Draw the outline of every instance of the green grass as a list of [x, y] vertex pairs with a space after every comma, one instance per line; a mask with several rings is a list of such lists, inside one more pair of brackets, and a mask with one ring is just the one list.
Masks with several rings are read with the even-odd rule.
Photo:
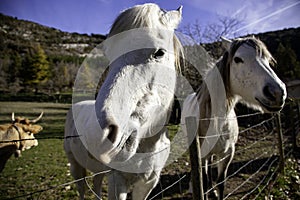
[[[71, 106], [70, 104], [48, 103], [16, 102], [0, 102], [0, 124], [6, 123], [11, 121], [11, 113], [15, 111], [15, 116], [23, 116], [32, 119], [36, 117], [43, 111], [44, 115], [39, 123], [44, 128], [42, 132], [36, 135], [39, 141], [39, 145], [29, 150], [22, 152], [22, 157], [18, 158], [11, 157], [8, 161], [3, 171], [0, 175], [0, 200], [5, 199], [60, 199], [78, 199], [76, 187], [75, 183], [62, 185], [74, 181], [73, 177], [70, 174], [68, 163], [63, 147], [63, 140], [65, 117], [68, 110]], [[176, 181], [179, 177], [176, 173], [189, 172], [189, 167], [187, 164], [188, 154], [186, 154], [170, 165], [162, 171], [166, 175], [173, 174]], [[178, 126], [168, 126], [171, 139], [177, 132]], [[94, 199], [92, 192], [87, 189], [86, 196], [87, 199]], [[107, 196], [107, 188], [105, 185], [103, 192], [104, 200]], [[174, 195], [170, 193], [168, 197], [172, 200], [172, 196], [181, 195], [175, 192]], [[91, 177], [87, 182], [92, 186]], [[162, 185], [163, 189], [168, 186]]]
[[[285, 167], [284, 174], [278, 174], [273, 177], [270, 182], [268, 190], [263, 190], [261, 195], [258, 198], [258, 200], [271, 199], [271, 198], [276, 199], [300, 199], [300, 179], [299, 174], [300, 170], [299, 163], [299, 158], [294, 158], [293, 156], [290, 158], [286, 159], [285, 163]], [[270, 173], [270, 174], [274, 172], [274, 168], [273, 167]]]
[[37, 138], [41, 138], [59, 136], [63, 136], [63, 130], [66, 113], [72, 105], [70, 104], [49, 103], [15, 102], [0, 102], [0, 123], [11, 122], [11, 113], [14, 112], [15, 116], [19, 116], [28, 117], [29, 119], [33, 119], [37, 117], [41, 112], [45, 112], [43, 116], [39, 123], [39, 124], [43, 126], [43, 130], [40, 134], [36, 135]]
[[[0, 102], [0, 124], [10, 122], [11, 120], [11, 113], [15, 111], [15, 116], [23, 116], [32, 119], [36, 117], [43, 111], [44, 115], [40, 123], [44, 128], [42, 132], [36, 135], [39, 140], [39, 145], [29, 150], [22, 152], [22, 157], [18, 158], [11, 157], [8, 161], [3, 171], [0, 175], [0, 200], [9, 199], [65, 199], [78, 199], [78, 196], [75, 184], [64, 184], [74, 181], [70, 173], [66, 156], [63, 149], [63, 137], [65, 118], [67, 111], [71, 106], [70, 104], [48, 103], [16, 102]], [[169, 186], [190, 171], [189, 158], [188, 151], [162, 170], [160, 182], [154, 192], [159, 192], [163, 189]], [[287, 177], [291, 179], [283, 178], [279, 178], [269, 194], [279, 198], [288, 196], [292, 197], [296, 196], [299, 197], [299, 166], [295, 167], [288, 166], [291, 170], [286, 169]], [[188, 187], [189, 178], [187, 177], [179, 183], [163, 193], [156, 199], [191, 199], [191, 196], [185, 193]], [[267, 142], [272, 139], [267, 139], [256, 145], [242, 154], [237, 153], [235, 157], [235, 161], [246, 161], [258, 153], [272, 150], [273, 146]], [[168, 127], [171, 139], [173, 139], [179, 127], [172, 125]], [[86, 195], [87, 199], [94, 199], [92, 192], [87, 190]], [[236, 147], [244, 148], [245, 138], [239, 138], [241, 144]], [[180, 152], [181, 145], [174, 147], [173, 152]], [[106, 185], [103, 189], [104, 200], [107, 196], [107, 188]], [[269, 193], [266, 191], [259, 196], [263, 198]], [[230, 183], [238, 183], [236, 179], [232, 178]], [[87, 182], [92, 186], [92, 181], [90, 177]], [[295, 164], [300, 163], [299, 160], [290, 162]], [[293, 195], [288, 195], [283, 191], [289, 191]], [[277, 188], [283, 188], [280, 190], [274, 190]], [[235, 199], [233, 196], [228, 199]], [[273, 143], [273, 140], [269, 143]]]
[[[73, 177], [70, 174], [68, 163], [63, 147], [64, 126], [66, 114], [72, 104], [46, 103], [22, 102], [0, 102], [0, 124], [11, 122], [11, 113], [15, 111], [15, 116], [22, 116], [32, 119], [36, 117], [43, 111], [44, 113], [42, 119], [37, 123], [43, 126], [43, 131], [36, 135], [35, 135], [39, 142], [38, 146], [26, 151], [22, 152], [22, 157], [18, 158], [11, 157], [8, 161], [3, 171], [0, 175], [0, 199], [45, 199], [49, 200], [64, 199], [76, 199], [78, 196], [75, 184], [64, 184], [74, 181]], [[91, 192], [87, 192], [87, 199], [93, 199], [93, 196]], [[88, 184], [92, 184], [92, 180], [88, 180]]]
[[[75, 190], [67, 190], [67, 187], [59, 187], [49, 190], [53, 187], [59, 186], [63, 183], [69, 182], [73, 180], [72, 176], [68, 176], [69, 171], [66, 157], [63, 151], [63, 141], [55, 139], [53, 140], [44, 140], [39, 142], [39, 146], [27, 151], [22, 152], [22, 157], [17, 159], [15, 158], [11, 158], [6, 165], [4, 170], [0, 176], [1, 182], [0, 193], [1, 199], [14, 198], [19, 196], [23, 196], [20, 199], [60, 199], [64, 196], [70, 198], [77, 196]], [[70, 187], [75, 188], [74, 184]], [[28, 194], [33, 193], [32, 196]], [[44, 190], [47, 191], [40, 192]]]
[[[49, 189], [73, 180], [73, 178], [69, 175], [69, 168], [67, 165], [67, 160], [63, 150], [63, 139], [50, 139], [48, 138], [63, 137], [63, 130], [66, 113], [71, 104], [38, 103], [20, 102], [0, 102], [0, 120], [1, 124], [11, 121], [11, 113], [15, 111], [15, 116], [22, 116], [31, 118], [31, 119], [36, 117], [43, 111], [44, 115], [39, 124], [43, 126], [43, 131], [36, 136], [39, 140], [39, 145], [27, 151], [22, 152], [22, 157], [18, 158], [11, 157], [8, 161], [3, 171], [0, 175], [0, 199], [6, 199], [21, 196], [19, 199], [61, 199], [65, 198], [69, 199], [76, 196], [75, 184], [71, 185], [71, 190], [67, 187], [58, 187], [52, 190]], [[31, 195], [27, 194], [34, 193]]]

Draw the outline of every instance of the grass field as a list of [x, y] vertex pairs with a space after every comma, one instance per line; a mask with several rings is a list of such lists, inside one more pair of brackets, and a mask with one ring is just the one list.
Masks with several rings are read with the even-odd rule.
[[[36, 117], [43, 111], [44, 115], [39, 124], [43, 126], [44, 130], [35, 137], [39, 139], [39, 145], [27, 151], [22, 152], [22, 157], [18, 158], [11, 157], [8, 161], [3, 171], [0, 175], [0, 199], [73, 199], [78, 197], [75, 184], [64, 184], [74, 180], [70, 173], [67, 160], [63, 148], [63, 136], [65, 117], [67, 112], [71, 105], [69, 104], [47, 103], [15, 102], [0, 102], [0, 124], [11, 122], [11, 113], [15, 111], [15, 116], [24, 116], [32, 119]], [[183, 171], [188, 171], [187, 154], [184, 157], [176, 161], [175, 165], [170, 165], [167, 170], [164, 170], [165, 176], [162, 180], [161, 187], [170, 184], [180, 178], [177, 174]], [[184, 187], [187, 190], [188, 180], [187, 176], [185, 179], [185, 187], [181, 186], [176, 187], [180, 193], [166, 191], [164, 194], [167, 195], [166, 199], [182, 195]], [[87, 199], [94, 199], [90, 190], [87, 194]], [[170, 132], [176, 132], [176, 126], [170, 127]], [[103, 194], [106, 198], [106, 187], [104, 187]], [[160, 192], [161, 188], [159, 186], [155, 193]], [[91, 183], [91, 177], [87, 182]]]
[[[0, 175], [0, 200], [9, 199], [65, 199], [78, 199], [76, 185], [71, 182], [75, 180], [70, 175], [68, 163], [63, 148], [63, 139], [64, 125], [66, 113], [71, 106], [70, 104], [48, 103], [16, 102], [0, 102], [0, 124], [11, 121], [11, 113], [15, 111], [15, 116], [22, 116], [32, 118], [36, 118], [43, 110], [44, 114], [42, 120], [38, 123], [43, 126], [44, 130], [35, 137], [39, 139], [39, 145], [27, 151], [22, 152], [22, 157], [18, 158], [11, 157], [8, 161], [3, 171]], [[257, 160], [255, 157], [262, 152], [274, 152], [274, 135], [271, 135], [261, 142], [246, 151], [241, 151], [250, 143], [250, 144], [267, 134], [259, 129], [246, 134], [241, 134], [237, 146], [237, 151], [229, 171], [234, 172], [243, 164], [252, 158], [254, 162], [235, 176], [229, 179], [226, 187], [227, 193], [233, 190], [247, 179], [254, 171], [260, 167], [261, 161], [267, 158], [273, 153], [266, 154], [263, 158]], [[154, 199], [192, 199], [190, 194], [187, 193], [190, 169], [188, 153], [185, 154], [163, 169], [160, 179], [160, 182], [152, 192], [151, 197], [160, 192], [164, 189], [172, 185], [172, 186]], [[297, 162], [300, 163], [299, 157], [296, 161], [291, 161], [289, 165], [294, 166], [285, 171], [290, 173], [287, 179], [279, 179], [283, 181], [281, 188], [290, 187], [291, 197], [295, 196], [300, 197], [300, 193], [294, 193], [300, 188], [298, 172], [300, 172]], [[228, 199], [239, 199], [259, 182], [264, 175], [264, 170], [262, 172], [234, 194]], [[171, 138], [177, 130], [178, 126], [169, 126], [170, 134]], [[86, 195], [87, 199], [94, 199], [92, 192], [87, 190]], [[107, 196], [107, 188], [105, 184], [103, 190], [104, 200]], [[92, 186], [92, 178], [87, 178], [87, 182]], [[173, 185], [178, 179], [181, 179], [178, 183]], [[265, 199], [263, 195], [257, 199]], [[280, 195], [285, 194], [281, 191]]]
[[[22, 152], [22, 157], [18, 158], [11, 157], [8, 161], [3, 171], [0, 175], [0, 199], [15, 198], [19, 196], [24, 196], [19, 199], [69, 199], [76, 196], [76, 192], [68, 187], [59, 187], [52, 190], [47, 190], [51, 188], [73, 180], [73, 178], [68, 175], [69, 171], [67, 164], [67, 160], [63, 150], [63, 139], [48, 139], [51, 138], [62, 137], [65, 117], [66, 113], [70, 106], [69, 104], [40, 103], [14, 102], [0, 102], [0, 115], [1, 123], [10, 122], [11, 120], [11, 113], [15, 111], [15, 116], [22, 116], [30, 118], [34, 118], [40, 114], [43, 110], [44, 114], [42, 119], [39, 123], [44, 127], [43, 131], [36, 136], [39, 140], [39, 145], [27, 151]], [[71, 185], [72, 189], [76, 185]], [[43, 190], [46, 190], [45, 192], [39, 192]], [[28, 196], [31, 193], [35, 193]]]

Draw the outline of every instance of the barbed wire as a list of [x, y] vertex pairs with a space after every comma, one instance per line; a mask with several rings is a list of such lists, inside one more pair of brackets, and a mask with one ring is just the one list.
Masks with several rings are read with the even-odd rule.
[[[253, 159], [249, 161], [238, 169], [236, 172], [229, 176], [227, 176], [225, 180], [216, 184], [216, 185], [204, 193], [207, 194], [214, 189], [219, 185], [222, 183], [225, 183], [230, 178], [234, 176], [240, 171], [252, 162], [256, 160], [266, 154], [266, 152], [263, 152], [260, 156], [256, 157]], [[260, 172], [260, 171], [272, 157], [270, 157], [256, 172], [245, 181], [239, 186], [225, 197], [225, 199], [229, 197], [231, 195], [237, 190], [241, 187], [248, 181], [256, 174]], [[243, 130], [239, 132], [241, 133], [246, 132], [253, 129], [253, 128], [257, 128], [259, 126], [263, 125], [268, 122], [274, 119], [274, 116], [270, 117], [272, 118], [263, 121], [257, 124]], [[263, 140], [264, 140], [269, 136], [274, 133], [274, 130], [271, 130], [266, 136], [261, 139], [256, 141], [250, 145], [249, 145], [246, 147], [235, 152], [236, 153], [250, 148], [260, 141]], [[222, 158], [222, 159], [217, 162], [219, 162], [226, 158]], [[214, 165], [218, 163], [213, 163]], [[284, 142], [286, 142], [285, 140]]]
[[57, 188], [63, 187], [79, 182], [87, 179], [92, 178], [97, 175], [102, 174], [108, 173], [112, 171], [110, 170], [105, 170], [107, 171], [103, 171], [95, 173], [93, 175], [82, 177], [84, 178], [81, 178], [71, 181], [58, 185], [54, 186], [51, 186], [45, 189], [39, 190], [26, 194], [9, 198], [7, 199], [15, 199], [24, 197], [29, 196], [31, 196], [35, 194], [42, 193], [48, 191], [53, 190]]
[[[37, 139], [38, 140], [55, 139], [59, 139], [64, 140], [70, 138], [75, 138], [83, 136], [81, 135], [78, 135], [74, 136], [57, 136], [41, 137], [29, 138], [13, 140], [6, 140], [0, 141], [0, 145], [2, 143], [9, 143], [25, 141], [29, 140], [33, 140]], [[207, 118], [199, 119], [199, 121], [215, 120], [218, 119], [235, 119], [247, 117], [258, 115], [262, 115], [262, 113], [260, 112], [256, 112], [256, 113], [241, 115], [235, 117], [235, 118], [217, 117]], [[162, 127], [160, 128], [171, 126], [171, 124], [167, 124], [163, 125], [154, 127], [157, 128]], [[206, 137], [216, 137], [222, 135], [223, 134], [219, 134], [218, 135], [208, 136]], [[257, 124], [258, 127], [261, 124]], [[223, 135], [227, 135], [229, 134], [224, 134]], [[185, 125], [184, 123], [181, 125]], [[263, 121], [262, 123], [264, 123]]]
[[[272, 116], [272, 117], [259, 123], [252, 126], [244, 129], [240, 131], [239, 130], [239, 134], [246, 132], [252, 129], [262, 125], [274, 119], [274, 116]], [[214, 137], [227, 136], [232, 134], [230, 133], [226, 133], [222, 134], [218, 133], [214, 135], [204, 136], [197, 136], [201, 139], [214, 138]]]
[[[242, 197], [241, 198], [240, 200], [242, 200], [246, 198], [246, 197], [250, 195], [264, 182], [267, 177], [267, 176], [268, 175], [264, 176], [265, 177], [261, 179], [261, 180], [256, 187], [255, 187], [249, 192]], [[274, 162], [279, 160], [277, 159], [279, 158], [275, 158], [269, 165], [268, 169], [266, 174], [268, 174], [273, 166]], [[269, 162], [272, 157], [268, 157], [270, 158], [261, 166], [264, 166]], [[254, 174], [256, 174], [263, 168], [259, 168], [261, 169], [257, 170], [257, 173]], [[249, 179], [245, 180], [248, 181], [248, 180]], [[238, 186], [237, 188], [239, 188]]]
[[250, 180], [263, 169], [263, 168], [272, 158], [273, 157], [269, 157], [259, 168], [256, 172], [253, 173], [253, 174], [237, 187], [224, 197], [224, 199], [226, 199], [236, 191], [244, 185]]
[[[273, 176], [277, 173], [279, 169], [279, 165], [277, 165], [273, 172], [270, 176], [268, 181], [267, 182], [264, 186], [255, 197], [254, 199], [258, 198], [258, 196], [263, 192], [261, 191], [265, 191], [263, 190], [268, 186], [270, 182], [273, 178]], [[292, 149], [285, 155], [287, 155], [291, 154], [292, 150], [293, 151]], [[271, 170], [271, 168], [270, 166], [267, 174], [269, 174]]]
[[[251, 148], [251, 147], [255, 145], [259, 142], [263, 141], [264, 140], [271, 135], [274, 134], [274, 130], [271, 130], [266, 136], [258, 140], [257, 140], [249, 145], [243, 148], [236, 151], [235, 150], [235, 154], [240, 153], [242, 151], [244, 151]], [[228, 157], [232, 155], [228, 154], [227, 155], [215, 162], [210, 164], [208, 164], [208, 166], [212, 166], [217, 164], [221, 162]]]
[[54, 139], [58, 139], [63, 140], [71, 138], [77, 138], [83, 136], [81, 135], [77, 135], [75, 136], [59, 136], [43, 137], [27, 138], [26, 139], [10, 140], [6, 140], [0, 141], [0, 145], [2, 143], [12, 143], [24, 141], [37, 140], [43, 140]]
[[152, 198], [148, 200], [150, 200], [154, 199], [156, 197], [161, 194], [165, 191], [169, 189], [175, 185], [179, 182], [184, 178], [186, 177], [186, 174], [184, 175], [176, 181], [169, 186], [162, 190], [158, 193], [156, 194], [152, 197], [150, 197]]
[[217, 187], [219, 185], [226, 182], [229, 179], [237, 174], [244, 168], [256, 160], [264, 156], [265, 154], [266, 156], [266, 152], [264, 152], [258, 156], [257, 155], [254, 159], [250, 160], [247, 162], [236, 171], [232, 174], [228, 176], [222, 181], [216, 184], [211, 188], [207, 191], [204, 193], [207, 194]]
[[261, 125], [271, 121], [275, 118], [274, 117], [273, 115], [272, 117], [259, 123], [248, 128], [246, 128], [238, 133], [240, 133], [240, 134], [248, 131], [256, 127], [261, 126]]
[[[102, 200], [102, 198], [98, 196], [98, 195], [92, 188], [89, 184], [86, 178], [84, 178], [86, 184], [89, 189], [95, 196], [95, 198], [96, 196], [98, 200]], [[93, 177], [94, 177], [94, 176], [93, 175]]]

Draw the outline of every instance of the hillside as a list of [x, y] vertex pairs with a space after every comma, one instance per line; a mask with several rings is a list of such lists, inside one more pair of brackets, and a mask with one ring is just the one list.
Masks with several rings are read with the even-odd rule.
[[[13, 93], [37, 91], [39, 90], [44, 91], [46, 87], [48, 93], [67, 91], [71, 91], [75, 76], [80, 65], [88, 53], [105, 39], [105, 36], [95, 34], [89, 35], [85, 34], [71, 33], [63, 32], [57, 29], [48, 27], [35, 23], [18, 19], [0, 14], [0, 91]], [[33, 69], [34, 63], [38, 63], [39, 69]], [[33, 72], [38, 73], [33, 75]]]
[[300, 41], [300, 27], [296, 28], [292, 28], [281, 30], [257, 34], [256, 37], [260, 38], [267, 46], [271, 53], [274, 55], [278, 52], [275, 51], [277, 50], [280, 43], [286, 47], [287, 47], [293, 50], [297, 57], [297, 60], [300, 61], [300, 45], [299, 47]]
[[[288, 82], [296, 79], [300, 79], [300, 27], [296, 28], [292, 28], [281, 30], [269, 32], [262, 33], [253, 35], [263, 41], [277, 62], [275, 66], [274, 65], [274, 70], [278, 75], [284, 82]], [[191, 84], [194, 88], [197, 88], [201, 80], [201, 76], [193, 66], [187, 65], [184, 71], [184, 75], [188, 78]], [[216, 43], [202, 44], [204, 48], [213, 58], [218, 59], [222, 54], [224, 50], [220, 42], [214, 42]], [[200, 47], [188, 47], [190, 53], [195, 54], [193, 51], [200, 52], [196, 49]], [[252, 36], [251, 34], [246, 36]]]
[[15, 18], [4, 15], [0, 13], [0, 51], [2, 55], [12, 50], [16, 49], [21, 52], [25, 51], [32, 43], [39, 43], [45, 51], [47, 55], [66, 55], [81, 56], [89, 52], [93, 48], [104, 40], [105, 36], [96, 34], [90, 35], [85, 34], [71, 33], [63, 32], [57, 29], [48, 27], [35, 23], [23, 20], [19, 20]]
[[[0, 14], [0, 92], [7, 92], [15, 94], [22, 92], [46, 92], [49, 94], [53, 93], [70, 92], [72, 88], [77, 71], [79, 67], [88, 53], [105, 39], [104, 35], [91, 34], [93, 35], [63, 32], [57, 29], [44, 26], [31, 22], [14, 18]], [[272, 32], [262, 33], [257, 35], [266, 45], [278, 62], [276, 70], [284, 80], [300, 79], [300, 28], [291, 28]], [[222, 50], [217, 42], [212, 44], [203, 44], [204, 48], [214, 56], [219, 57]], [[192, 76], [187, 78], [196, 80], [192, 85], [197, 85], [199, 79], [192, 70], [188, 73]]]

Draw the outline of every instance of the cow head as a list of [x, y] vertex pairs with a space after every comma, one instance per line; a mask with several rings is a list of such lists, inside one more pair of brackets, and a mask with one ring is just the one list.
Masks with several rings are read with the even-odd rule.
[[35, 139], [34, 134], [36, 134], [43, 130], [42, 126], [33, 123], [39, 122], [38, 121], [42, 118], [43, 114], [43, 111], [36, 119], [30, 120], [28, 118], [20, 117], [16, 117], [16, 119], [13, 112], [12, 115], [12, 123], [14, 128], [15, 128], [19, 135], [20, 145], [19, 144], [19, 149], [16, 151], [15, 156], [18, 157], [21, 155], [21, 151], [23, 151], [30, 148], [38, 145], [38, 141]]

